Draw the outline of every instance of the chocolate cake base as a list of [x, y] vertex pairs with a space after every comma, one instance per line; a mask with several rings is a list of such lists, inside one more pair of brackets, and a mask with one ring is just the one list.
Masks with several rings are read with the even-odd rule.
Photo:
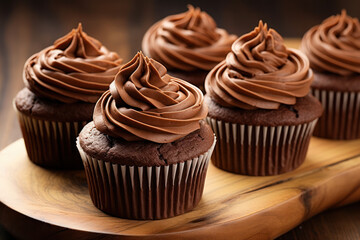
[[208, 165], [215, 143], [214, 135], [207, 123], [202, 123], [200, 129], [172, 143], [160, 144], [147, 141], [129, 142], [119, 139], [113, 139], [98, 131], [92, 122], [85, 126], [78, 139], [78, 148], [82, 158], [89, 187], [90, 196], [95, 206], [106, 213], [118, 217], [132, 219], [162, 219], [172, 217], [189, 211], [195, 207], [201, 199]]
[[24, 87], [17, 95], [14, 100], [15, 105], [17, 110], [22, 113], [30, 117], [43, 120], [62, 122], [68, 122], [77, 121], [79, 122], [92, 120], [92, 116], [95, 103], [78, 102], [74, 103], [64, 103], [40, 98], [28, 89]]
[[314, 135], [318, 137], [341, 140], [348, 140], [360, 138], [360, 75], [348, 76], [341, 76], [333, 74], [314, 72], [314, 81], [311, 88], [313, 94], [322, 104], [324, 109], [324, 113], [320, 119], [314, 131]]
[[101, 159], [104, 161], [123, 165], [142, 166], [156, 166], [167, 165], [176, 163], [186, 161], [202, 154], [209, 150], [214, 141], [214, 134], [209, 125], [202, 121], [200, 124], [200, 129], [195, 131], [180, 139], [170, 143], [157, 143], [149, 141], [134, 141], [130, 142], [123, 139], [111, 137], [97, 130], [93, 122], [91, 122], [85, 126], [79, 135], [79, 141], [80, 145], [86, 154], [94, 158]]
[[55, 169], [80, 169], [84, 167], [76, 147], [76, 139], [81, 130], [92, 118], [92, 112], [95, 104], [87, 103], [80, 103], [68, 104], [41, 99], [29, 90], [25, 88], [19, 92], [14, 100], [22, 133], [29, 158], [34, 163], [43, 167]]
[[209, 114], [207, 119], [218, 139], [212, 158], [213, 164], [219, 168], [234, 173], [246, 175], [261, 176], [275, 175], [285, 173], [295, 169], [301, 165], [305, 159], [310, 139], [317, 120], [322, 112], [321, 104], [312, 96], [308, 96], [298, 99], [296, 104], [292, 107], [282, 106], [277, 110], [248, 110], [224, 108], [213, 101], [210, 97], [206, 96], [205, 100], [209, 107]]

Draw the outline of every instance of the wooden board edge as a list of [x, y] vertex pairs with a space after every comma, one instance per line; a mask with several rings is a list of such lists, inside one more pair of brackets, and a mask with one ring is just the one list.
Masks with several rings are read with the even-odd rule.
[[[35, 219], [14, 210], [0, 202], [0, 221], [9, 232], [19, 239], [37, 239], [45, 237], [51, 237], [51, 239], [63, 239], [71, 236], [71, 238], [76, 237], [80, 239], [121, 239], [172, 239], [181, 236], [182, 239], [199, 239], [214, 238], [239, 239], [239, 235], [244, 239], [272, 239], [290, 230], [302, 222], [324, 210], [332, 207], [336, 207], [351, 203], [360, 199], [360, 181], [357, 177], [360, 171], [360, 157], [355, 157], [346, 161], [342, 161], [325, 167], [320, 171], [340, 171], [341, 175], [335, 175], [324, 184], [300, 189], [301, 194], [281, 204], [275, 205], [259, 213], [253, 214], [243, 218], [219, 224], [214, 224], [210, 226], [182, 231], [167, 233], [161, 233], [149, 235], [114, 235], [106, 233], [96, 232], [90, 232], [59, 226], [45, 222], [40, 219]], [[347, 193], [344, 196], [333, 201], [321, 203], [324, 197], [324, 193], [331, 191], [336, 191], [333, 186], [341, 187], [341, 189]], [[299, 215], [292, 221], [288, 221], [286, 215], [288, 215], [289, 206], [294, 204], [300, 208], [308, 209], [303, 214]], [[272, 226], [266, 225], [261, 225], [259, 220], [265, 217], [273, 218], [278, 221], [272, 221]], [[343, 167], [352, 161], [356, 161], [355, 167], [345, 168]], [[358, 181], [349, 184], [348, 179], [356, 179]], [[280, 214], [274, 218], [274, 211]], [[16, 144], [23, 139], [21, 139], [9, 145]], [[312, 174], [319, 174], [319, 172], [315, 172]], [[301, 177], [297, 180], [301, 181]], [[307, 208], [312, 205], [310, 209]], [[281, 229], [280, 231], [275, 229]]]

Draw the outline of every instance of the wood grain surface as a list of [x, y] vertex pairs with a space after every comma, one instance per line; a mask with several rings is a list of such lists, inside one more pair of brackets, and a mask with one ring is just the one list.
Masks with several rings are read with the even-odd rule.
[[[21, 136], [15, 113], [12, 109], [12, 100], [16, 93], [24, 86], [22, 80], [22, 71], [25, 60], [34, 53], [52, 44], [54, 40], [64, 35], [79, 22], [83, 23], [85, 31], [90, 35], [97, 38], [110, 49], [118, 52], [125, 61], [129, 60], [140, 47], [141, 39], [147, 28], [154, 22], [170, 14], [182, 12], [189, 1], [176, 1], [148, 0], [121, 1], [109, 0], [96, 1], [66, 0], [62, 1], [20, 0], [0, 1], [0, 150]], [[200, 6], [214, 17], [220, 27], [224, 27], [233, 33], [240, 35], [252, 29], [260, 18], [267, 22], [285, 37], [301, 37], [305, 30], [318, 23], [329, 15], [337, 13], [343, 8], [347, 9], [349, 14], [356, 17], [360, 17], [360, 2], [351, 0], [317, 1], [306, 0], [302, 1], [293, 1], [279, 0], [266, 5], [263, 1], [222, 1], [221, 3], [213, 1], [190, 1], [195, 5]], [[346, 206], [326, 211], [301, 224], [278, 239], [360, 239], [360, 202]], [[19, 219], [6, 221], [8, 228], [19, 225], [25, 229], [30, 226], [31, 219], [20, 215]], [[10, 235], [3, 231], [0, 226], [0, 238], [11, 239]], [[1, 208], [1, 216], [10, 217], [8, 213]], [[300, 40], [287, 42], [296, 47]], [[33, 234], [45, 229], [39, 230], [29, 232]], [[59, 231], [64, 230], [53, 227]]]
[[[21, 239], [32, 239], [45, 238], [60, 239], [80, 235], [85, 238], [155, 239], [210, 239], [272, 239], [281, 235], [314, 215], [331, 207], [340, 206], [360, 200], [360, 140], [344, 142], [312, 138], [307, 159], [300, 168], [290, 173], [268, 177], [252, 177], [233, 174], [220, 170], [210, 165], [206, 181], [203, 198], [194, 210], [179, 216], [163, 220], [149, 221], [136, 221], [112, 217], [103, 213], [93, 206], [88, 193], [86, 179], [83, 171], [50, 171], [37, 166], [28, 160], [23, 141], [20, 139], [3, 150], [0, 154], [0, 203], [1, 201], [0, 222], [6, 226], [12, 234]], [[18, 218], [29, 218], [32, 228], [28, 229], [20, 224]], [[34, 229], [44, 229], [44, 233], [38, 230], [35, 236], [30, 232]]]

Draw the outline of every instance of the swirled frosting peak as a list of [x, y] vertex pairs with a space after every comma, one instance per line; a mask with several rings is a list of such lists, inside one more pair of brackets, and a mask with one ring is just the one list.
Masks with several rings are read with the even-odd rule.
[[201, 69], [207, 71], [211, 69], [218, 63], [224, 59], [236, 37], [235, 35], [230, 35], [223, 29], [217, 28], [216, 24], [212, 18], [206, 13], [190, 5], [187, 12], [167, 17], [153, 25], [146, 33], [143, 39], [142, 46], [145, 54], [164, 64], [169, 69], [174, 69], [186, 71], [192, 71]]
[[308, 94], [313, 77], [313, 73], [309, 67], [309, 62], [305, 55], [299, 51], [294, 49], [287, 49], [284, 44], [281, 36], [274, 29], [269, 29], [260, 21], [258, 26], [251, 32], [242, 36], [233, 43], [231, 52], [227, 55], [226, 59], [211, 70], [206, 79], [205, 86], [206, 91], [214, 101], [223, 106], [228, 107], [235, 107], [245, 109], [278, 109], [280, 104], [295, 105], [297, 97], [303, 97]]
[[165, 143], [172, 142], [200, 128], [199, 120], [204, 119], [207, 114], [207, 107], [203, 103], [203, 96], [200, 90], [187, 82], [183, 80], [171, 77], [164, 66], [152, 59], [144, 56], [140, 51], [130, 62], [124, 65], [116, 76], [114, 81], [110, 85], [110, 89], [104, 93], [95, 106], [94, 115], [94, 122], [97, 129], [102, 132], [114, 137], [119, 137], [129, 141], [147, 140], [159, 143]]
[[100, 50], [102, 44], [97, 40], [89, 36], [82, 31], [82, 25], [83, 24], [79, 23], [78, 28], [73, 30], [69, 33], [63, 37], [59, 39], [54, 42], [54, 48], [57, 49], [63, 50], [63, 54], [68, 57], [74, 57], [72, 58], [79, 57], [84, 58], [91, 57], [95, 57], [99, 56], [103, 54]]
[[355, 74], [360, 74], [360, 24], [358, 18], [353, 18], [347, 15], [345, 10], [342, 10], [341, 15], [332, 16], [326, 19], [319, 25], [312, 27], [304, 36], [302, 40], [301, 49], [307, 56], [309, 58], [312, 68], [317, 71], [329, 72], [345, 76]]
[[103, 92], [107, 90], [109, 85], [120, 68], [121, 60], [117, 54], [108, 50], [97, 40], [89, 36], [83, 32], [80, 23], [77, 29], [73, 29], [70, 33], [54, 42], [54, 45], [49, 47], [30, 57], [25, 64], [24, 69], [24, 81], [26, 86], [39, 97], [41, 97], [66, 103], [71, 103], [80, 101], [94, 103], [96, 102]]

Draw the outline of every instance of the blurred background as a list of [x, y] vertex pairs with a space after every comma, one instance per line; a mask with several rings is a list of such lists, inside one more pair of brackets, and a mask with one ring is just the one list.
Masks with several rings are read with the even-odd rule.
[[115, 0], [88, 1], [80, 0], [44, 1], [37, 0], [27, 1], [14, 0], [14, 1], [1, 1], [1, 36], [7, 36], [0, 43], [2, 48], [11, 42], [28, 46], [29, 55], [53, 43], [53, 41], [77, 26], [78, 22], [83, 22], [84, 31], [97, 38], [109, 48], [120, 53], [125, 58], [130, 58], [140, 47], [141, 39], [146, 29], [156, 21], [171, 14], [187, 11], [187, 3], [197, 6], [211, 15], [220, 27], [227, 29], [231, 33], [241, 35], [253, 29], [261, 19], [285, 37], [301, 37], [308, 28], [319, 23], [328, 16], [340, 13], [341, 9], [347, 9], [349, 15], [355, 17], [360, 16], [360, 1], [356, 0], [303, 0], [299, 1], [277, 0], [220, 0], [216, 1], [210, 0], [187, 1], [181, 0], [174, 1], [164, 0], [133, 0], [129, 1]]
[[[208, 0], [189, 1], [151, 0], [131, 0], [127, 1], [117, 0], [79, 0], [45, 1], [35, 0], [29, 1], [12, 0], [7, 1], [1, 0], [0, 5], [0, 150], [21, 136], [15, 113], [12, 108], [12, 99], [20, 89], [24, 87], [22, 80], [22, 71], [24, 63], [28, 57], [53, 43], [57, 39], [63, 36], [82, 21], [84, 31], [99, 40], [110, 50], [118, 52], [125, 62], [130, 59], [141, 47], [141, 40], [146, 30], [155, 22], [169, 15], [187, 11], [187, 4], [197, 6], [211, 15], [219, 27], [227, 29], [231, 33], [241, 35], [250, 31], [257, 25], [260, 19], [276, 30], [285, 38], [301, 38], [309, 28], [320, 23], [329, 16], [340, 13], [341, 9], [346, 9], [348, 14], [353, 17], [360, 17], [360, 0], [300, 0], [296, 1], [282, 0], [220, 0], [216, 1]], [[313, 220], [305, 222], [302, 226], [289, 233], [282, 239], [330, 239], [321, 237], [325, 230], [332, 236], [337, 227], [342, 231], [347, 232], [354, 231], [346, 228], [351, 227], [360, 235], [360, 216], [354, 212], [359, 212], [360, 203], [337, 210], [332, 210], [318, 216]], [[298, 238], [299, 234], [307, 234], [302, 228], [308, 225], [307, 232], [319, 233], [317, 238], [311, 238], [307, 235], [303, 238]], [[2, 231], [0, 226], [0, 238], [10, 239], [8, 235]], [[340, 222], [326, 220], [337, 215]], [[342, 225], [341, 216], [345, 217], [349, 220]], [[326, 228], [318, 228], [319, 223], [323, 223]]]

